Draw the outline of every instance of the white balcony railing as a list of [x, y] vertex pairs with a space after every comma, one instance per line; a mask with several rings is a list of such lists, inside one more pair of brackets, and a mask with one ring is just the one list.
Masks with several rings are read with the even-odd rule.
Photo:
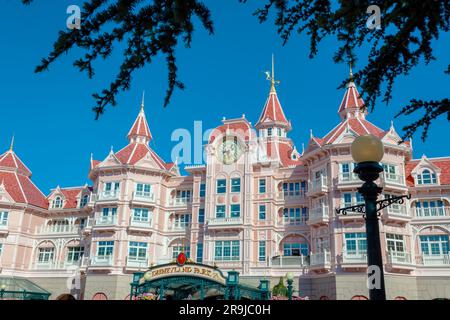
[[190, 197], [179, 197], [170, 199], [169, 204], [172, 206], [185, 206], [191, 203], [192, 202], [192, 198]]
[[99, 193], [97, 197], [99, 201], [100, 200], [111, 200], [118, 199], [119, 195], [119, 190], [113, 190], [109, 191], [104, 191]]
[[381, 180], [386, 183], [391, 184], [391, 183], [400, 185], [404, 185], [405, 184], [405, 180], [403, 175], [396, 174], [392, 173], [384, 172], [383, 173], [381, 176]]
[[387, 253], [386, 255], [388, 259], [388, 263], [393, 264], [412, 264], [411, 254], [406, 252], [394, 252], [392, 251]]
[[367, 255], [366, 251], [348, 251], [344, 250], [342, 256], [342, 262], [346, 264], [363, 264], [367, 263]]
[[59, 225], [55, 224], [57, 225], [44, 225], [37, 228], [36, 233], [39, 235], [48, 235], [61, 234], [59, 235], [68, 234], [79, 234], [81, 230], [81, 229], [80, 225], [73, 225], [69, 224], [65, 225]]
[[357, 174], [351, 172], [348, 172], [344, 173], [340, 173], [338, 179], [339, 183], [363, 183], [359, 178]]
[[450, 265], [450, 254], [446, 253], [448, 254], [427, 255], [423, 254], [422, 257], [422, 261], [423, 265], [430, 266], [446, 266]]
[[327, 188], [328, 182], [328, 180], [326, 176], [321, 176], [320, 178], [310, 181], [309, 186], [310, 184], [309, 193], [314, 193], [323, 191]]
[[112, 266], [113, 262], [113, 256], [111, 255], [106, 255], [104, 256], [92, 256], [90, 260], [90, 265], [93, 266]]
[[151, 192], [150, 192], [137, 191], [133, 192], [133, 200], [148, 202], [154, 202], [155, 200], [155, 194]]
[[296, 226], [305, 225], [309, 218], [309, 216], [303, 216], [299, 217], [283, 217], [282, 223], [286, 226]]
[[110, 215], [106, 216], [100, 216], [95, 219], [95, 225], [98, 226], [109, 226], [116, 225], [117, 223], [117, 216], [113, 215]]
[[274, 267], [287, 267], [287, 268], [291, 267], [295, 268], [300, 267], [304, 267], [309, 265], [310, 260], [309, 256], [305, 256], [302, 255], [298, 256], [278, 256], [272, 257], [271, 262], [271, 266]]
[[130, 221], [130, 225], [131, 227], [142, 228], [151, 228], [152, 226], [152, 221], [151, 219], [145, 220], [138, 220], [131, 217]]
[[37, 270], [46, 270], [55, 269], [55, 262], [52, 260], [48, 261], [36, 261], [34, 264], [34, 269]]
[[322, 206], [320, 207], [312, 208], [309, 213], [309, 221], [313, 221], [324, 220], [329, 219], [329, 207], [327, 206]]
[[189, 228], [190, 227], [190, 223], [177, 223], [170, 225], [168, 229], [171, 231], [183, 231]]
[[328, 251], [323, 251], [325, 252], [315, 253], [311, 253], [310, 258], [310, 265], [313, 266], [322, 265], [326, 265], [331, 263], [331, 253]]
[[215, 226], [237, 225], [239, 225], [243, 224], [243, 218], [241, 217], [225, 217], [223, 218], [215, 218], [211, 219], [208, 221], [208, 225]]
[[450, 216], [450, 207], [446, 206], [444, 207], [439, 207], [419, 208], [414, 208], [415, 212], [415, 218], [420, 219], [433, 219], [441, 217], [446, 217]]
[[300, 198], [305, 198], [307, 190], [285, 190], [278, 193], [278, 197], [284, 199], [288, 200]]
[[397, 204], [392, 204], [386, 208], [387, 213], [390, 214], [404, 216], [409, 216], [407, 209], [405, 205]]
[[141, 269], [148, 268], [149, 266], [149, 259], [146, 257], [140, 258], [142, 257], [129, 257], [128, 255], [126, 262], [126, 266], [132, 268], [137, 268]]

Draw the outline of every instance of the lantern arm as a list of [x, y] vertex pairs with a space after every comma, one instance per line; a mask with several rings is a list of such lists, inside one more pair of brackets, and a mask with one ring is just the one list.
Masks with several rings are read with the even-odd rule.
[[380, 200], [376, 202], [377, 208], [377, 212], [391, 205], [392, 204], [403, 204], [405, 201], [405, 199], [411, 199], [411, 195], [409, 194], [407, 195], [406, 195], [395, 197], [388, 198]]
[[335, 210], [337, 215], [341, 214], [343, 215], [347, 215], [348, 212], [354, 212], [365, 213], [365, 204], [360, 204], [362, 205], [358, 205], [342, 208], [336, 208], [336, 210]]

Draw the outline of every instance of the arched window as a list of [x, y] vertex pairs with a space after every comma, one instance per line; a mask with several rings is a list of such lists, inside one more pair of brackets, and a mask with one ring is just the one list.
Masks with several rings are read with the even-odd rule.
[[89, 195], [84, 195], [81, 199], [80, 204], [80, 208], [84, 208], [87, 204], [89, 201]]
[[53, 208], [62, 208], [63, 204], [63, 201], [61, 197], [59, 196], [58, 196], [54, 199], [53, 204]]
[[418, 178], [417, 182], [419, 185], [424, 184], [436, 184], [437, 182], [436, 174], [428, 169], [424, 169], [421, 174], [418, 174], [417, 178]]
[[404, 297], [402, 296], [398, 296], [393, 299], [395, 300], [408, 300]]
[[327, 297], [329, 296], [321, 296], [319, 300], [331, 300]]

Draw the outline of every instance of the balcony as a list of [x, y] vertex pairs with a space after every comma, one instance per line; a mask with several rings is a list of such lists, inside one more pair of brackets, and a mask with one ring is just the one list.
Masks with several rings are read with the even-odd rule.
[[393, 268], [399, 268], [397, 269], [403, 268], [412, 269], [413, 265], [411, 255], [410, 253], [402, 252], [387, 252], [386, 254], [387, 260], [387, 264]]
[[271, 258], [270, 263], [271, 267], [278, 268], [300, 268], [309, 266], [310, 262], [310, 257], [301, 255], [299, 256], [276, 256]]
[[0, 235], [7, 235], [9, 232], [8, 228], [8, 224], [7, 221], [1, 221], [0, 224]]
[[131, 230], [140, 231], [145, 231], [150, 232], [152, 227], [152, 221], [151, 219], [145, 220], [139, 220], [132, 217], [131, 217], [129, 225], [129, 229]]
[[113, 256], [111, 255], [107, 255], [105, 256], [93, 256], [91, 257], [89, 265], [92, 267], [111, 267], [113, 264]]
[[384, 172], [380, 175], [380, 178], [382, 186], [399, 186], [404, 187], [406, 188], [404, 176], [402, 175], [392, 173]]
[[305, 190], [286, 190], [277, 193], [277, 200], [280, 200], [285, 202], [286, 203], [292, 204], [299, 203], [307, 201], [307, 199], [306, 195], [307, 191]]
[[126, 268], [129, 269], [148, 269], [149, 265], [149, 259], [146, 257], [130, 257], [128, 256], [126, 260]]
[[49, 270], [56, 269], [56, 263], [52, 260], [48, 261], [36, 261], [34, 264], [33, 269], [38, 270]]
[[308, 217], [302, 216], [303, 217], [298, 217], [294, 218], [290, 217], [283, 217], [282, 224], [283, 225], [286, 227], [302, 226], [306, 226], [307, 225]]
[[192, 198], [190, 197], [184, 197], [182, 198], [174, 198], [170, 199], [169, 204], [170, 206], [175, 207], [184, 207], [190, 205], [192, 202]]
[[421, 257], [421, 264], [425, 266], [437, 266], [435, 267], [443, 266], [448, 267], [450, 264], [450, 254], [448, 253], [446, 254], [427, 255], [423, 254]]
[[61, 236], [62, 235], [79, 235], [82, 229], [79, 225], [73, 225], [69, 224], [63, 225], [59, 225], [55, 224], [57, 225], [45, 225], [41, 226], [36, 229], [36, 234], [39, 235], [44, 235], [48, 236], [55, 235]]
[[397, 204], [391, 204], [391, 205], [385, 208], [383, 212], [383, 219], [386, 220], [397, 221], [401, 221], [405, 222], [409, 221], [411, 217], [410, 216], [405, 205]]
[[132, 201], [135, 202], [145, 204], [154, 204], [155, 202], [155, 194], [151, 192], [135, 191], [132, 196]]
[[348, 251], [344, 250], [342, 254], [342, 267], [367, 267], [367, 255], [366, 251]]
[[329, 221], [329, 207], [327, 206], [322, 206], [320, 207], [314, 208], [310, 210], [309, 214], [309, 218], [307, 222], [308, 225], [314, 225], [327, 224]]
[[100, 216], [95, 219], [95, 224], [94, 226], [96, 230], [109, 230], [114, 229], [117, 225], [117, 216], [113, 215], [115, 216], [108, 215], [110, 216]]
[[180, 232], [188, 230], [190, 227], [190, 223], [176, 223], [168, 226], [168, 231], [176, 231]]
[[414, 217], [415, 219], [426, 220], [431, 220], [448, 219], [450, 216], [450, 207], [446, 206], [444, 207], [440, 207], [418, 208], [414, 208], [415, 215]]
[[241, 217], [226, 217], [222, 218], [215, 218], [208, 220], [208, 227], [211, 228], [228, 228], [232, 227], [234, 228], [239, 227], [243, 227], [243, 218]]
[[320, 177], [320, 178], [310, 181], [309, 185], [309, 189], [307, 193], [308, 196], [317, 196], [327, 192], [328, 190], [328, 181], [327, 177], [323, 176]]
[[338, 183], [344, 185], [354, 185], [352, 184], [358, 185], [362, 185], [363, 183], [363, 181], [359, 179], [358, 175], [352, 172], [348, 172], [344, 173], [340, 173], [338, 177]]
[[324, 269], [326, 270], [331, 268], [331, 253], [328, 251], [322, 251], [324, 252], [316, 253], [312, 253], [310, 256], [310, 270], [317, 270]]
[[119, 196], [119, 190], [113, 190], [111, 191], [105, 191], [98, 193], [97, 200], [100, 201], [117, 200], [118, 200]]

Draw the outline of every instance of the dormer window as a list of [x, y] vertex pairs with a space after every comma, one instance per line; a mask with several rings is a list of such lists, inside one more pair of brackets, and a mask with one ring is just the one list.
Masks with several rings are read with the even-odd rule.
[[84, 208], [87, 204], [89, 201], [89, 195], [85, 195], [81, 198], [80, 203], [80, 208]]
[[281, 128], [277, 128], [277, 132], [279, 137], [282, 137], [282, 129]]
[[436, 184], [437, 182], [436, 174], [428, 169], [426, 169], [422, 171], [422, 173], [417, 175], [417, 183], [418, 185], [429, 184]]
[[62, 208], [63, 204], [63, 200], [62, 199], [60, 196], [58, 196], [54, 199], [52, 208]]
[[271, 137], [272, 135], [272, 131], [273, 129], [272, 128], [268, 128], [267, 135], [268, 133], [268, 137]]

